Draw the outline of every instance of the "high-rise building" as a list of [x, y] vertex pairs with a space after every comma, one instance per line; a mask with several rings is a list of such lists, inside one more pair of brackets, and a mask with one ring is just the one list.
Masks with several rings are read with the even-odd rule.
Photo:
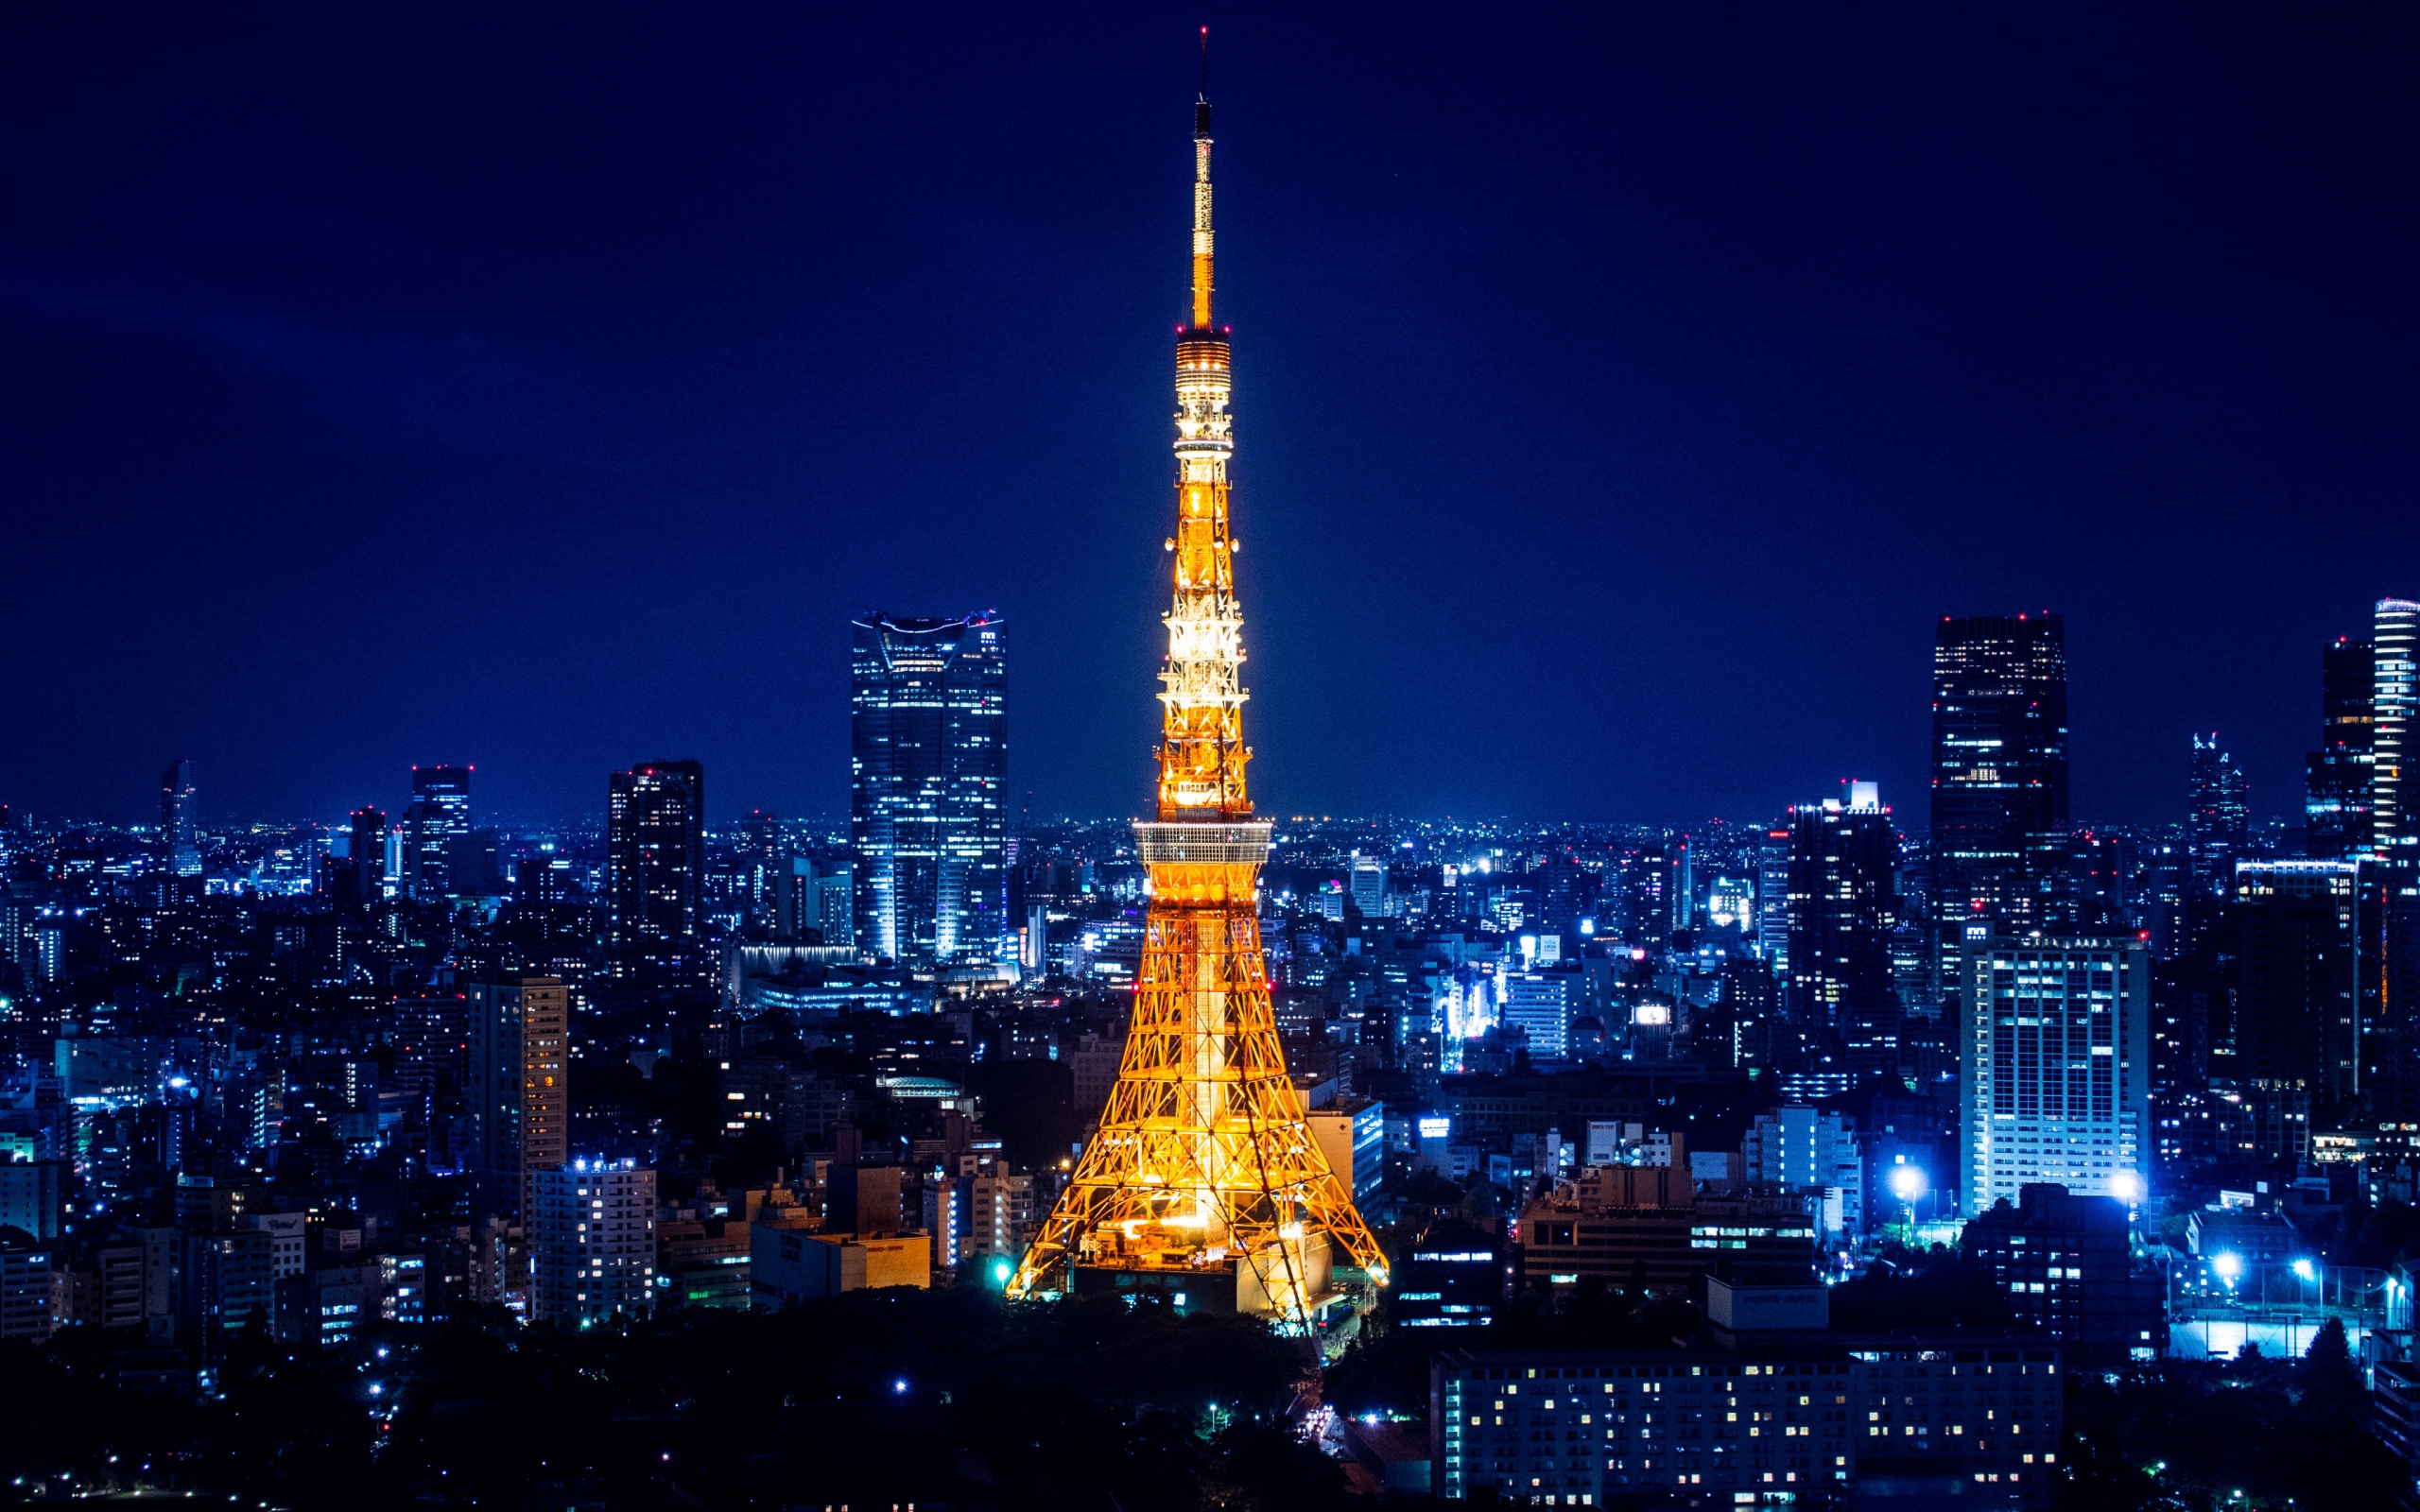
[[367, 806], [354, 811], [350, 816], [349, 855], [353, 865], [358, 902], [366, 905], [385, 896], [387, 848], [387, 815], [381, 810]]
[[2369, 642], [2341, 637], [2323, 650], [2323, 725], [2320, 747], [2307, 758], [2306, 850], [2312, 859], [2337, 859], [2368, 850], [2372, 840], [2372, 788], [2374, 747], [2375, 646]]
[[2241, 768], [2221, 748], [2214, 731], [2210, 735], [2194, 734], [2188, 778], [2188, 801], [2186, 827], [2190, 881], [2198, 896], [2214, 896], [2227, 889], [2235, 862], [2241, 857], [2249, 833], [2250, 816], [2248, 781]]
[[1387, 876], [1384, 857], [1364, 854], [1357, 850], [1350, 856], [1350, 896], [1356, 907], [1365, 919], [1374, 919], [1381, 917]]
[[166, 768], [162, 782], [160, 851], [165, 869], [175, 876], [198, 876], [203, 869], [198, 832], [198, 799], [193, 761], [179, 758]]
[[856, 942], [862, 951], [922, 970], [1005, 960], [1007, 922], [1004, 811], [1006, 764], [1004, 630], [998, 614], [985, 611], [956, 619], [906, 619], [874, 612], [854, 623], [852, 723], [852, 841], [855, 862]]
[[476, 984], [470, 988], [467, 1102], [473, 1122], [475, 1168], [500, 1194], [508, 1194], [526, 1216], [537, 1172], [564, 1162], [567, 1145], [568, 992], [558, 977], [527, 976], [508, 984]]
[[1656, 844], [1645, 846], [1625, 858], [1621, 868], [1622, 930], [1625, 942], [1658, 950], [1669, 940], [1675, 910], [1674, 863], [1667, 846]]
[[1757, 844], [1756, 922], [1755, 930], [1757, 953], [1777, 975], [1788, 975], [1789, 905], [1789, 877], [1794, 830], [1787, 824], [1768, 830]]
[[1890, 810], [1879, 802], [1876, 783], [1853, 782], [1843, 799], [1802, 806], [1792, 811], [1789, 885], [1788, 1008], [1802, 1025], [1821, 1025], [1838, 1036], [1852, 1069], [1859, 1074], [1897, 1070], [1899, 1005], [1894, 989], [1892, 941], [1896, 922], [1896, 840]]
[[1578, 1002], [1582, 984], [1578, 973], [1569, 971], [1524, 971], [1512, 973], [1506, 981], [1506, 999], [1500, 1013], [1503, 1024], [1520, 1029], [1532, 1057], [1539, 1059], [1562, 1059], [1568, 1052], [1569, 1025], [1580, 1010]]
[[573, 1332], [648, 1316], [652, 1311], [656, 1243], [655, 1173], [633, 1162], [581, 1159], [557, 1164], [533, 1174], [530, 1243], [534, 1280], [531, 1321]]
[[1979, 1215], [2003, 1198], [2014, 1204], [2025, 1185], [2050, 1181], [2079, 1193], [2140, 1199], [2150, 1158], [2150, 954], [2135, 937], [2048, 939], [2000, 935], [1980, 923], [1969, 926], [1962, 947], [1964, 971], [1962, 1097], [1965, 1160], [1961, 1187], [1965, 1212]]
[[2300, 860], [2241, 864], [2235, 869], [2233, 898], [2222, 924], [2231, 1010], [2223, 1070], [2238, 1084], [2264, 1091], [2299, 1091], [2333, 1103], [2350, 1097], [2360, 1089], [2359, 1052], [2360, 866], [2355, 862]]
[[1935, 645], [1930, 834], [1935, 936], [1945, 988], [1963, 979], [1953, 954], [1971, 921], [1987, 919], [2011, 935], [2043, 926], [2061, 888], [2060, 868], [2069, 815], [2066, 693], [2063, 620], [2056, 613], [1941, 618]]
[[2384, 598], [2376, 604], [2373, 627], [2373, 843], [2381, 853], [2392, 854], [2398, 847], [2420, 846], [2420, 802], [2415, 802], [2415, 773], [2420, 773], [2420, 602]]
[[1315, 1314], [1350, 1300], [1337, 1270], [1357, 1267], [1373, 1285], [1385, 1285], [1388, 1263], [1355, 1207], [1345, 1173], [1333, 1171], [1308, 1126], [1304, 1096], [1287, 1073], [1258, 922], [1258, 875], [1270, 849], [1271, 824], [1255, 818], [1247, 792], [1240, 669], [1244, 657], [1229, 515], [1231, 350], [1226, 331], [1212, 324], [1211, 112], [1205, 97], [1196, 108], [1192, 318], [1176, 337], [1178, 510], [1168, 547], [1174, 580], [1160, 697], [1163, 709], [1156, 817], [1135, 825], [1136, 853], [1148, 868], [1150, 891], [1124, 1058], [1096, 1132], [1010, 1284], [1010, 1294], [1152, 1291], [1172, 1302], [1275, 1318], [1307, 1337]]
[[703, 765], [692, 760], [646, 764], [612, 774], [609, 784], [608, 834], [609, 958], [615, 981], [650, 989], [699, 986], [711, 982], [714, 969], [707, 957], [702, 889], [704, 874]]
[[412, 770], [412, 797], [405, 816], [405, 885], [413, 896], [427, 901], [441, 899], [453, 891], [452, 860], [454, 843], [470, 835], [470, 785], [474, 768], [468, 766], [414, 766]]

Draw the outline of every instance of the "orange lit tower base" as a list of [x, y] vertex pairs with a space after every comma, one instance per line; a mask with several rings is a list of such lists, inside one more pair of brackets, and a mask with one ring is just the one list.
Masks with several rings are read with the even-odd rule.
[[1228, 517], [1230, 352], [1226, 334], [1210, 324], [1212, 254], [1207, 102], [1197, 105], [1192, 323], [1179, 331], [1177, 353], [1179, 499], [1167, 656], [1161, 675], [1164, 713], [1157, 818], [1136, 824], [1137, 852], [1149, 869], [1150, 896], [1129, 1039], [1098, 1130], [1008, 1288], [1011, 1296], [1137, 1288], [1184, 1296], [1188, 1305], [1268, 1316], [1306, 1332], [1314, 1312], [1340, 1296], [1335, 1270], [1357, 1265], [1378, 1285], [1387, 1280], [1384, 1258], [1308, 1129], [1302, 1095], [1288, 1077], [1273, 1016], [1257, 923], [1257, 880], [1271, 829], [1251, 817], [1240, 722], [1242, 643]]

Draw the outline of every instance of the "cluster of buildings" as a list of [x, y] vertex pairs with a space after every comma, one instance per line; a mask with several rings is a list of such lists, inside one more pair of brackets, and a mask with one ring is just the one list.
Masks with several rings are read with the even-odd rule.
[[[1738, 1336], [1720, 1362], [1440, 1360], [1437, 1473], [1588, 1503], [1665, 1471], [1745, 1489], [1906, 1454], [1876, 1440], [1875, 1383], [1914, 1362], [1968, 1393], [2033, 1388], [2063, 1348], [2143, 1354], [2169, 1347], [2177, 1264], [2305, 1257], [2296, 1207], [2412, 1198], [2420, 1096], [2420, 806], [2409, 790], [2420, 606], [2385, 600], [2369, 636], [2325, 648], [2322, 730], [2300, 828], [2255, 824], [2243, 779], [2213, 735], [2194, 740], [2179, 824], [2136, 830], [2078, 826], [2068, 815], [2064, 642], [2057, 615], [1943, 619], [1936, 634], [1933, 783], [1921, 833], [1860, 781], [1758, 824], [1701, 829], [1276, 819], [1257, 908], [1276, 1024], [1324, 1157], [1374, 1225], [1398, 1225], [1392, 1317], [1408, 1327], [1483, 1326], [1512, 1297], [1567, 1298], [1599, 1287], [1700, 1303], [1852, 1275], [1884, 1241], [1953, 1243], [2004, 1283], [2027, 1333], [2004, 1350]], [[118, 1329], [130, 1379], [174, 1360], [205, 1370], [244, 1327], [312, 1341], [482, 1309], [575, 1330], [685, 1307], [771, 1307], [863, 1286], [1004, 1283], [1048, 1211], [1117, 1075], [1149, 905], [1146, 865], [1125, 822], [1030, 822], [1007, 813], [1003, 627], [983, 613], [942, 621], [868, 615], [854, 626], [852, 811], [846, 823], [710, 822], [698, 762], [648, 762], [610, 775], [602, 829], [528, 833], [479, 822], [470, 766], [415, 767], [398, 819], [368, 804], [338, 825], [229, 826], [205, 819], [191, 762], [164, 772], [157, 826], [0, 822], [0, 1334]], [[1562, 1415], [1621, 1445], [1551, 1469], [1495, 1431], [1511, 1413]], [[1722, 1432], [1650, 1449], [1651, 1412], [1710, 1415], [1722, 1398]], [[1734, 1424], [1797, 1426], [1785, 1397], [1812, 1381], [1838, 1399], [1774, 1447]], [[2011, 1437], [1960, 1445], [1981, 1475], [2041, 1474]]]

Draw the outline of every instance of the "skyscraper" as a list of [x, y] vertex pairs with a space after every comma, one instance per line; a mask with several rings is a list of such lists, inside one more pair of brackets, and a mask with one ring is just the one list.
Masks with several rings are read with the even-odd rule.
[[474, 768], [468, 766], [414, 766], [412, 770], [412, 797], [405, 816], [405, 885], [413, 896], [427, 901], [441, 899], [453, 890], [451, 861], [454, 843], [470, 835], [470, 785]]
[[1787, 976], [1789, 953], [1789, 871], [1793, 846], [1793, 828], [1784, 824], [1767, 831], [1755, 847], [1757, 868], [1755, 935], [1757, 954], [1779, 975]]
[[609, 783], [608, 839], [609, 957], [615, 981], [649, 989], [699, 986], [711, 982], [703, 917], [704, 816], [702, 765], [693, 760], [645, 764], [612, 774]]
[[2307, 852], [2313, 859], [2337, 859], [2369, 850], [2372, 839], [2375, 648], [2370, 642], [2341, 637], [2323, 650], [2323, 726], [2320, 746], [2307, 760], [2306, 830]]
[[2359, 996], [2360, 869], [2355, 862], [2296, 861], [2245, 863], [2237, 868], [2224, 921], [2224, 960], [2229, 971], [2229, 1033], [2222, 1074], [2249, 1089], [2298, 1091], [2329, 1103], [2360, 1091], [2360, 1017]]
[[1004, 634], [1000, 617], [987, 610], [959, 619], [907, 619], [873, 612], [853, 624], [852, 838], [856, 866], [856, 936], [859, 950], [922, 970], [1006, 960], [1004, 806], [1006, 767]]
[[365, 906], [383, 897], [386, 875], [386, 838], [387, 814], [373, 807], [364, 806], [350, 815], [349, 855], [353, 866], [358, 901]]
[[1930, 837], [1934, 868], [1932, 896], [1945, 988], [1962, 979], [1954, 956], [1967, 923], [1979, 917], [1995, 920], [2004, 934], [2040, 926], [2057, 892], [2068, 815], [2068, 765], [2063, 621], [2054, 613], [1940, 619], [1935, 647]]
[[1962, 1099], [1965, 1167], [1961, 1183], [1965, 1212], [1979, 1215], [2003, 1197], [2014, 1204], [2025, 1184], [2051, 1181], [2082, 1194], [2140, 1199], [2150, 1154], [2150, 955], [2139, 938], [2014, 939], [1980, 922], [1968, 926], [1962, 952], [1965, 971]]
[[2233, 864], [2242, 854], [2249, 835], [2249, 783], [2240, 766], [2220, 747], [2218, 735], [2193, 734], [2186, 826], [2189, 877], [2197, 896], [2211, 897], [2223, 893], [2229, 885]]
[[1855, 782], [1842, 799], [1793, 809], [1789, 880], [1788, 1007], [1799, 1023], [1823, 1026], [1838, 1036], [1852, 1069], [1860, 1074], [1896, 1071], [1899, 1008], [1893, 983], [1892, 937], [1896, 919], [1896, 840], [1889, 809], [1879, 803], [1876, 783]]
[[160, 851], [165, 870], [179, 877], [199, 875], [203, 868], [198, 835], [198, 799], [193, 761], [182, 758], [172, 762], [164, 774], [162, 784]]
[[2415, 802], [2415, 774], [2420, 774], [2420, 602], [2384, 598], [2376, 604], [2374, 622], [2373, 746], [2374, 844], [2381, 854], [2392, 854], [2396, 848], [2420, 845], [2420, 802]]
[[527, 1216], [537, 1172], [564, 1162], [567, 1144], [568, 992], [559, 977], [527, 975], [514, 982], [475, 984], [470, 989], [468, 1104], [475, 1132], [474, 1163], [482, 1177], [520, 1205], [517, 1210]]
[[1150, 891], [1127, 1044], [1098, 1127], [1009, 1287], [1011, 1294], [1152, 1290], [1175, 1304], [1273, 1317], [1308, 1336], [1314, 1314], [1345, 1299], [1334, 1270], [1357, 1266], [1374, 1285], [1386, 1283], [1386, 1260], [1310, 1129], [1302, 1093], [1287, 1074], [1258, 925], [1258, 874], [1270, 851], [1271, 824], [1255, 818], [1247, 792], [1240, 668], [1244, 656], [1229, 515], [1231, 353], [1226, 330], [1212, 325], [1211, 111], [1204, 97], [1196, 108], [1191, 323], [1179, 329], [1176, 352], [1178, 508], [1169, 548], [1174, 593], [1167, 615], [1156, 817], [1135, 824], [1136, 851], [1149, 869]]

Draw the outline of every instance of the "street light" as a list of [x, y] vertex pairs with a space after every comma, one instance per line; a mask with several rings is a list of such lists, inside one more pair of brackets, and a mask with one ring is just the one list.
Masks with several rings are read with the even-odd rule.
[[2222, 1252], [2211, 1258], [2209, 1263], [2210, 1270], [2231, 1288], [2242, 1273], [2242, 1263], [2239, 1257], [2232, 1252]]
[[2291, 1263], [2291, 1270], [2303, 1281], [2311, 1281], [2317, 1279], [2316, 1269], [2308, 1258], [2298, 1258]]
[[1915, 1241], [1913, 1205], [1928, 1188], [1928, 1179], [1920, 1168], [1903, 1163], [1893, 1166], [1887, 1177], [1890, 1191], [1902, 1202], [1906, 1244], [1912, 1249]]

